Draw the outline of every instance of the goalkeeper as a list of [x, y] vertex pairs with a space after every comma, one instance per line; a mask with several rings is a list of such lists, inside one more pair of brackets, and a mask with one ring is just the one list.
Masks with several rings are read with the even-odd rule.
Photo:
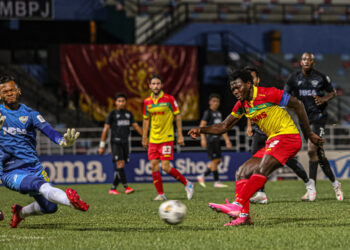
[[0, 96], [3, 102], [0, 106], [0, 177], [4, 185], [11, 190], [16, 191], [22, 194], [28, 194], [36, 200], [32, 203], [23, 207], [17, 204], [12, 205], [12, 214], [11, 227], [15, 228], [25, 217], [29, 216], [55, 213], [57, 210], [57, 204], [65, 205], [85, 212], [90, 206], [82, 201], [75, 190], [69, 188], [64, 191], [50, 185], [47, 174], [39, 161], [36, 150], [36, 129], [38, 129], [54, 142], [63, 147], [68, 147], [72, 146], [78, 137], [80, 133], [69, 129], [63, 136], [51, 127], [38, 112], [19, 102], [19, 98], [21, 94], [21, 90], [17, 85], [13, 77], [5, 75], [0, 75]]

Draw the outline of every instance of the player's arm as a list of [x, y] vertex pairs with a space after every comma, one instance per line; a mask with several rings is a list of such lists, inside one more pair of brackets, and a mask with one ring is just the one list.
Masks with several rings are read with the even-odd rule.
[[247, 121], [247, 127], [246, 134], [251, 137], [252, 136], [253, 136], [252, 126], [251, 121], [252, 120], [248, 118]]
[[334, 90], [330, 92], [327, 95], [322, 97], [318, 96], [312, 95], [315, 101], [316, 105], [318, 105], [318, 106], [323, 104], [324, 103], [329, 101], [336, 97], [336, 91]]
[[324, 139], [313, 133], [309, 124], [309, 120], [303, 104], [303, 103], [296, 98], [292, 96], [289, 96], [289, 100], [287, 105], [286, 107], [294, 109], [299, 119], [299, 120], [302, 124], [309, 139], [316, 145], [321, 145], [324, 143]]
[[147, 149], [148, 145], [148, 129], [149, 131], [150, 120], [148, 118], [144, 118], [143, 120], [142, 131], [142, 146]]
[[240, 119], [240, 118], [234, 116], [230, 114], [224, 121], [218, 124], [214, 124], [210, 126], [206, 126], [201, 128], [200, 127], [191, 129], [188, 133], [193, 139], [196, 139], [198, 135], [203, 134], [212, 134], [219, 135], [227, 132], [236, 124], [237, 124]]
[[79, 136], [81, 134], [75, 130], [74, 128], [70, 129], [67, 129], [66, 133], [62, 136], [59, 132], [52, 128], [52, 126], [37, 112], [35, 111], [30, 114], [33, 120], [33, 124], [36, 129], [38, 129], [44, 134], [52, 141], [57, 144], [63, 147], [69, 147], [73, 145]]
[[223, 139], [224, 138], [226, 146], [226, 148], [230, 149], [231, 147], [232, 149], [232, 144], [228, 136], [228, 133], [223, 133], [225, 134], [222, 134]]
[[104, 127], [102, 132], [99, 146], [98, 153], [100, 155], [104, 153], [106, 144], [106, 140], [110, 126], [109, 124], [104, 124]]
[[[207, 147], [207, 143], [206, 139], [205, 134], [201, 134], [200, 137], [201, 135], [201, 147], [205, 148]], [[201, 120], [199, 127], [205, 127], [207, 125], [207, 121], [203, 120]]]
[[182, 132], [182, 118], [180, 114], [176, 114], [178, 115], [175, 115], [177, 130], [177, 143], [182, 146], [184, 146], [185, 145], [184, 140], [184, 138]]
[[139, 123], [134, 122], [133, 124], [132, 122], [132, 126], [141, 137], [143, 133], [141, 127], [137, 124]]

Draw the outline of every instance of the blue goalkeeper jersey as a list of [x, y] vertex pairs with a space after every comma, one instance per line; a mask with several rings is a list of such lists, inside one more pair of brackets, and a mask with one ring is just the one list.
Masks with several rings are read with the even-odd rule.
[[0, 131], [0, 145], [1, 149], [0, 156], [0, 177], [4, 171], [5, 172], [12, 171], [13, 169], [29, 167], [33, 166], [33, 163], [39, 162], [36, 150], [36, 129], [38, 129], [51, 139], [54, 142], [58, 144], [62, 140], [64, 140], [61, 134], [52, 128], [50, 124], [44, 120], [44, 118], [36, 111], [23, 104], [20, 104], [18, 110], [13, 110], [7, 109], [4, 105], [0, 105], [0, 113], [6, 117], [5, 121]]

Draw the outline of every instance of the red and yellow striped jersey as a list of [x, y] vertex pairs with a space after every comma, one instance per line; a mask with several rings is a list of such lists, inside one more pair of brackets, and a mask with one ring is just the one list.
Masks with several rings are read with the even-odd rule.
[[288, 104], [290, 96], [289, 94], [273, 87], [269, 88], [261, 87], [257, 87], [253, 86], [253, 99], [250, 101], [243, 101], [245, 102], [238, 101], [235, 105], [232, 111], [231, 115], [235, 117], [240, 118], [244, 115], [258, 125], [261, 130], [267, 135], [269, 139], [277, 135], [284, 134], [300, 134], [295, 124], [290, 116], [286, 110], [279, 106], [285, 106]]
[[144, 119], [151, 119], [150, 134], [150, 143], [162, 143], [170, 141], [174, 141], [174, 129], [173, 124], [174, 116], [180, 113], [179, 108], [173, 96], [167, 94], [162, 91], [157, 99], [153, 99], [153, 94], [144, 100], [143, 109], [143, 115]]

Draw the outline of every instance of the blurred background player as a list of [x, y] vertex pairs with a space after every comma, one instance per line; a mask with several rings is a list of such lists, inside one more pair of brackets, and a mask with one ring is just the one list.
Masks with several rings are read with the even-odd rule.
[[[214, 187], [219, 188], [223, 188], [228, 186], [223, 184], [219, 181], [218, 166], [222, 160], [221, 143], [219, 135], [207, 135], [201, 134], [201, 146], [207, 149], [208, 156], [211, 160], [211, 161], [206, 172], [202, 175], [197, 176], [197, 180], [202, 187], [206, 187], [205, 181], [205, 177], [212, 173], [213, 173], [214, 177]], [[220, 105], [220, 96], [215, 93], [209, 95], [209, 109], [205, 110], [202, 118], [200, 123], [200, 127], [203, 127], [207, 125], [217, 124], [222, 122], [222, 114], [218, 109]], [[224, 138], [226, 146], [229, 149], [233, 147], [226, 132], [221, 136]]]
[[116, 164], [116, 170], [113, 185], [109, 191], [109, 194], [117, 195], [120, 194], [117, 190], [117, 186], [121, 180], [125, 190], [125, 194], [130, 194], [135, 190], [128, 186], [126, 177], [124, 169], [125, 163], [129, 163], [129, 145], [130, 125], [142, 136], [142, 131], [139, 125], [135, 121], [132, 113], [125, 109], [126, 105], [127, 99], [126, 95], [122, 93], [118, 93], [115, 97], [115, 110], [114, 110], [108, 114], [104, 128], [101, 136], [100, 145], [98, 152], [101, 155], [105, 151], [106, 139], [109, 130], [111, 127], [111, 134], [110, 141], [111, 149], [113, 157], [113, 164]]
[[[315, 185], [314, 181], [309, 179], [301, 163], [300, 163], [295, 157], [287, 161], [286, 165], [294, 171], [298, 177], [304, 181], [307, 191], [309, 200], [314, 201], [316, 197], [316, 192]], [[247, 119], [247, 130], [246, 132], [248, 136], [252, 137], [251, 153], [253, 155], [257, 152], [262, 148], [265, 147], [265, 143], [267, 139], [267, 137], [259, 128], [256, 124], [252, 124], [251, 119]], [[263, 204], [267, 204], [268, 200], [265, 191], [265, 185], [256, 193], [256, 195], [250, 199], [251, 203]], [[247, 66], [244, 69], [249, 71], [252, 75], [253, 81], [254, 86], [260, 86], [260, 74], [256, 68]]]
[[14, 78], [3, 74], [0, 78], [0, 96], [3, 102], [0, 106], [0, 124], [2, 128], [0, 135], [0, 175], [2, 183], [8, 188], [23, 194], [28, 194], [36, 200], [32, 203], [23, 207], [17, 204], [12, 205], [12, 214], [11, 227], [16, 228], [21, 221], [26, 217], [36, 215], [40, 215], [54, 213], [57, 211], [57, 204], [65, 205], [83, 211], [88, 211], [89, 205], [82, 201], [75, 190], [67, 188], [65, 193], [63, 190], [53, 187], [48, 183], [49, 179], [38, 158], [36, 150], [36, 128], [44, 134], [54, 142], [63, 147], [69, 147], [73, 145], [80, 134], [73, 129], [68, 129], [64, 137], [58, 132], [52, 128], [50, 124], [36, 111], [19, 102], [19, 98], [21, 94], [21, 90], [17, 85]]
[[[159, 169], [159, 159], [161, 162], [161, 166], [163, 170], [185, 185], [185, 190], [187, 193], [187, 199], [192, 199], [194, 188], [194, 184], [188, 180], [175, 168], [171, 167], [170, 162], [173, 158], [174, 138], [174, 134], [173, 121], [175, 116], [177, 131], [177, 143], [182, 146], [184, 146], [184, 138], [182, 134], [182, 122], [179, 107], [173, 96], [164, 93], [162, 89], [164, 85], [160, 76], [156, 75], [151, 77], [149, 87], [152, 92], [150, 96], [144, 100], [143, 109], [143, 123], [142, 144], [144, 148], [148, 148], [148, 158], [151, 162], [152, 175], [155, 187], [159, 195], [153, 200], [166, 200], [166, 196], [164, 195], [162, 179]], [[148, 131], [150, 127], [150, 135], [148, 140]]]
[[254, 86], [252, 77], [250, 72], [246, 70], [238, 70], [229, 75], [230, 83], [230, 88], [234, 96], [238, 99], [230, 115], [222, 123], [204, 127], [191, 129], [188, 134], [195, 139], [202, 133], [221, 134], [230, 130], [244, 115], [248, 118], [253, 120], [268, 137], [265, 147], [261, 149], [248, 160], [242, 164], [236, 173], [236, 200], [231, 204], [221, 204], [209, 203], [209, 206], [219, 212], [225, 213], [236, 219], [224, 225], [227, 226], [234, 226], [248, 224], [252, 223], [249, 214], [249, 198], [265, 184], [269, 175], [277, 169], [284, 166], [286, 161], [294, 157], [298, 152], [303, 144], [298, 130], [290, 116], [286, 110], [282, 108], [286, 106], [295, 110], [298, 117], [306, 125], [305, 129], [310, 139], [314, 143], [320, 144], [325, 141], [315, 134], [308, 125], [308, 118], [302, 103], [294, 97], [283, 91], [275, 88], [266, 88]]
[[[315, 133], [321, 137], [323, 137], [325, 133], [325, 127], [327, 119], [327, 102], [334, 98], [336, 96], [336, 92], [331, 83], [330, 77], [323, 74], [313, 68], [315, 62], [315, 58], [313, 54], [308, 52], [302, 54], [300, 63], [301, 69], [290, 76], [285, 85], [284, 90], [302, 101], [307, 112], [311, 128]], [[343, 192], [341, 187], [341, 183], [336, 180], [327, 158], [326, 158], [323, 146], [314, 145], [308, 138], [309, 171], [309, 177], [316, 182], [318, 164], [320, 164], [322, 170], [332, 183], [336, 196], [337, 200], [342, 201], [343, 199]], [[308, 192], [301, 199], [308, 199]], [[304, 128], [304, 124], [300, 125]]]

